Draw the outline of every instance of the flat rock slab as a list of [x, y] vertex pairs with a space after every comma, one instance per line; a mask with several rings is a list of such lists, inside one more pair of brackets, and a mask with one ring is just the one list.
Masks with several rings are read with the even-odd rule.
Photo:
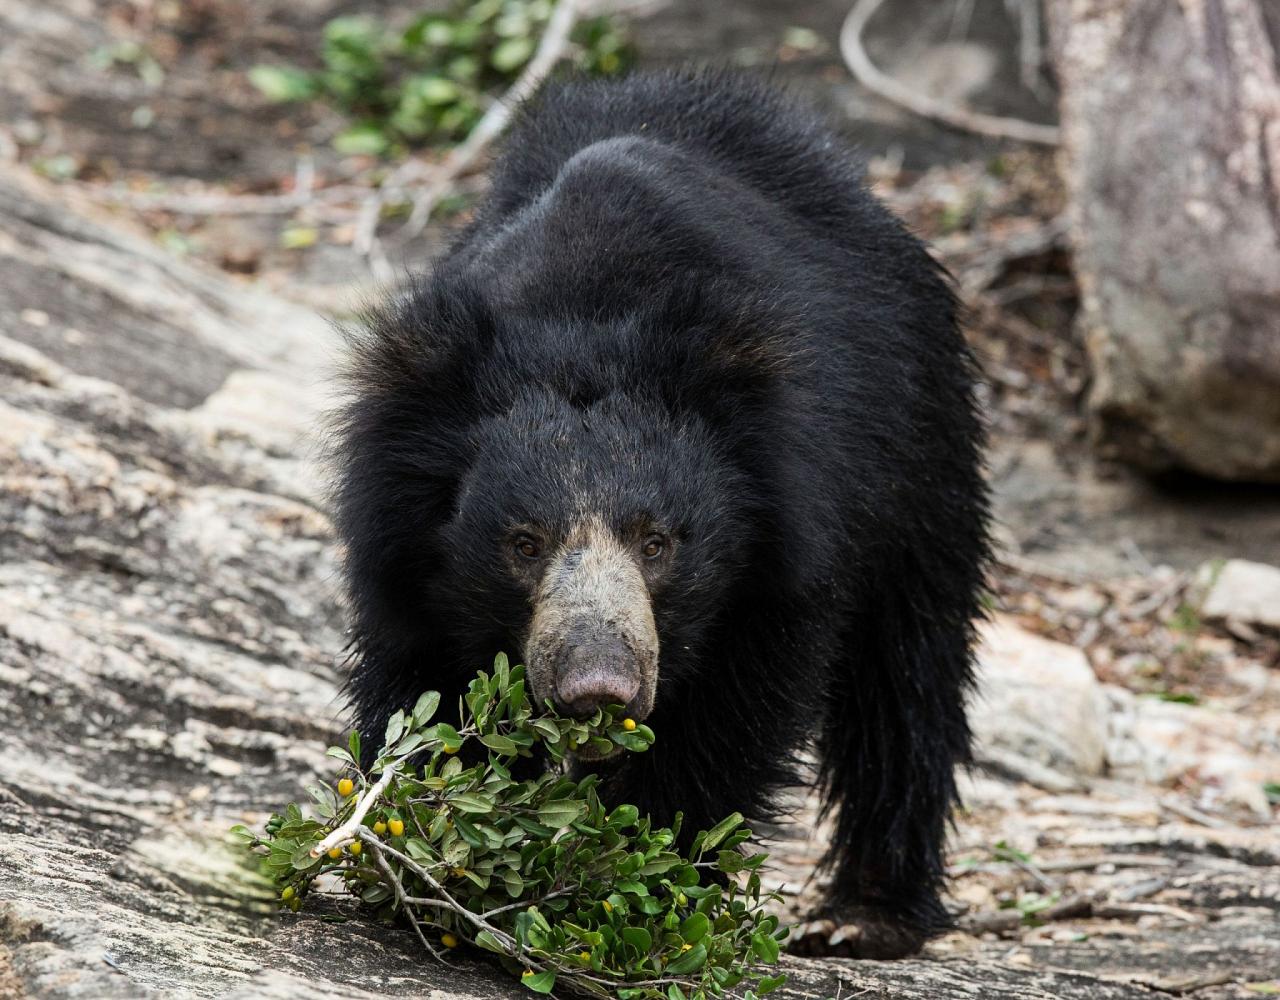
[[1280, 630], [1280, 567], [1239, 559], [1232, 559], [1223, 564], [1218, 571], [1208, 573], [1212, 580], [1201, 612], [1208, 618], [1240, 622]]
[[[259, 821], [331, 768], [322, 751], [341, 733], [342, 610], [334, 596], [335, 552], [311, 460], [321, 369], [332, 344], [328, 328], [313, 316], [171, 260], [150, 245], [58, 203], [44, 186], [0, 168], [0, 621], [0, 717], [5, 718], [0, 779], [0, 997], [108, 998], [113, 997], [524, 997], [521, 987], [488, 965], [462, 960], [452, 968], [423, 960], [406, 932], [367, 923], [350, 904], [333, 903], [326, 913], [280, 914], [255, 867], [224, 842], [230, 824]], [[786, 960], [793, 977], [784, 997], [1130, 998], [1160, 995], [1125, 975], [1150, 974], [1128, 951], [1063, 952], [1008, 961], [1008, 943], [958, 934], [922, 959], [892, 964]], [[1149, 827], [1126, 832], [1107, 817], [1075, 818], [1090, 843], [1062, 850], [1199, 852], [1240, 868], [1272, 856], [1245, 837], [1232, 850], [1185, 836], [1158, 843]], [[1273, 898], [1254, 899], [1237, 871], [1213, 898], [1236, 942], [1275, 939]], [[990, 781], [994, 817], [1042, 816], [1026, 789]], [[1156, 930], [1148, 941], [1177, 957], [1187, 940]], [[1236, 958], [1243, 977], [1274, 956], [1264, 949]], [[801, 882], [813, 865], [801, 856], [788, 877]], [[1217, 967], [1193, 956], [1179, 970]]]

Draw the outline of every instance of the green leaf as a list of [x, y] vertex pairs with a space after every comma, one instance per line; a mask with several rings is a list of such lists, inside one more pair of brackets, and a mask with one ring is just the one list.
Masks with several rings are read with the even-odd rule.
[[680, 956], [669, 963], [665, 970], [668, 975], [679, 976], [686, 975], [698, 971], [705, 965], [707, 958], [707, 950], [703, 944], [699, 943], [691, 949], [683, 952]]
[[412, 713], [412, 724], [415, 729], [427, 724], [438, 709], [441, 697], [437, 691], [427, 691], [422, 694], [416, 703]]
[[624, 927], [621, 932], [621, 936], [624, 942], [633, 948], [642, 956], [646, 955], [652, 947], [652, 937], [648, 931], [640, 927]]
[[349, 128], [334, 138], [333, 143], [336, 150], [342, 155], [379, 155], [388, 150], [390, 144], [381, 126], [374, 123], [362, 123]]
[[406, 719], [403, 711], [399, 710], [390, 716], [387, 723], [384, 740], [384, 747], [390, 748], [397, 742], [405, 730]]
[[451, 104], [459, 98], [460, 92], [456, 84], [442, 76], [419, 77], [412, 82], [412, 94], [426, 106], [436, 107]]
[[584, 803], [568, 800], [554, 800], [541, 807], [538, 811], [538, 820], [555, 829], [566, 827], [582, 816], [585, 809]]
[[701, 844], [701, 849], [704, 853], [714, 848], [733, 832], [739, 828], [745, 820], [740, 812], [735, 812], [711, 828], [707, 833]]
[[710, 920], [704, 913], [695, 912], [683, 921], [680, 927], [680, 935], [686, 944], [695, 944], [702, 940], [710, 930], [711, 924]]
[[555, 986], [556, 974], [552, 971], [544, 971], [529, 975], [522, 975], [521, 982], [527, 988], [537, 993], [544, 994], [549, 994]]
[[392, 898], [392, 891], [385, 885], [380, 883], [369, 886], [360, 893], [360, 897], [363, 902], [367, 904], [374, 905], [384, 902]]
[[482, 743], [490, 749], [496, 752], [504, 754], [515, 754], [518, 749], [517, 744], [507, 737], [499, 734], [487, 734], [480, 738]]
[[717, 853], [716, 867], [726, 874], [735, 874], [744, 868], [746, 859], [737, 851], [729, 850], [723, 850]]
[[775, 990], [784, 985], [787, 979], [786, 974], [779, 974], [774, 976], [762, 977], [759, 981], [756, 987], [756, 993], [761, 996], [765, 995]]
[[505, 955], [508, 953], [491, 931], [483, 930], [475, 936], [474, 943], [479, 947], [501, 955]]
[[534, 50], [535, 44], [532, 38], [526, 37], [513, 37], [505, 40], [496, 47], [490, 57], [490, 64], [501, 73], [511, 73], [520, 68], [531, 56]]
[[771, 935], [762, 931], [757, 931], [752, 937], [752, 952], [759, 961], [768, 964], [773, 964], [777, 962], [780, 952], [780, 946], [777, 940]]
[[494, 801], [488, 796], [477, 793], [460, 793], [449, 796], [447, 800], [452, 807], [467, 813], [484, 814], [492, 813], [494, 806]]
[[454, 819], [454, 827], [471, 848], [478, 849], [485, 848], [486, 843], [485, 839], [475, 826], [461, 815], [457, 815]]
[[275, 102], [293, 102], [307, 100], [316, 94], [312, 74], [295, 68], [282, 66], [258, 65], [249, 70], [249, 81], [268, 99]]
[[554, 723], [546, 719], [538, 718], [531, 720], [530, 724], [532, 728], [538, 731], [548, 742], [555, 743], [559, 741], [561, 736], [560, 730]]

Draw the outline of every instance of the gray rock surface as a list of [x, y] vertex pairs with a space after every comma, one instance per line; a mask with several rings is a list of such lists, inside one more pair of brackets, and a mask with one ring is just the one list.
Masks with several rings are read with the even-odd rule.
[[1095, 437], [1106, 452], [1149, 469], [1181, 468], [1214, 477], [1248, 481], [1280, 481], [1280, 245], [1280, 18], [1271, 0], [1221, 0], [1187, 3], [1054, 0], [1066, 173], [1070, 193], [1075, 266], [1082, 290], [1082, 320], [1092, 371], [1090, 402]]
[[[0, 997], [106, 998], [115, 997], [520, 997], [520, 987], [490, 966], [463, 960], [449, 969], [425, 960], [404, 931], [372, 925], [338, 901], [323, 913], [281, 914], [256, 869], [225, 843], [225, 830], [236, 821], [258, 822], [328, 768], [322, 749], [341, 732], [338, 692], [343, 616], [333, 594], [335, 555], [311, 460], [320, 372], [332, 342], [326, 325], [305, 313], [173, 261], [149, 244], [71, 209], [42, 185], [0, 166], [0, 715], [5, 724], [0, 790]], [[1260, 978], [1277, 965], [1275, 899], [1261, 873], [1277, 861], [1262, 836], [1246, 831], [1186, 831], [1148, 821], [1144, 805], [1086, 795], [1048, 809], [1028, 786], [985, 780], [963, 821], [965, 836], [1025, 842], [1024, 816], [1036, 819], [1048, 851], [1164, 852], [1152, 865], [1183, 864], [1185, 908], [1218, 906], [1225, 922], [1217, 938], [1198, 922], [1059, 950], [1006, 940], [1017, 926], [952, 936], [919, 960], [889, 964], [787, 960], [792, 980], [783, 996], [1072, 1000], [1152, 997], [1156, 972], [1196, 975], [1220, 960], [1235, 982]], [[788, 882], [801, 883], [812, 871], [812, 855], [779, 856]], [[1103, 900], [1113, 887], [1103, 872], [1091, 892]], [[1067, 834], [1094, 838], [1076, 848]]]
[[1094, 776], [1102, 773], [1106, 764], [1107, 698], [1083, 653], [1076, 648], [1031, 634], [1005, 619], [997, 619], [984, 630], [977, 685], [970, 703], [970, 721], [979, 746], [980, 758], [998, 765], [1006, 751], [1065, 776]]
[[1210, 569], [1208, 575], [1211, 581], [1201, 611], [1206, 617], [1263, 626], [1272, 629], [1280, 629], [1280, 567], [1239, 559], [1231, 559], [1216, 570]]

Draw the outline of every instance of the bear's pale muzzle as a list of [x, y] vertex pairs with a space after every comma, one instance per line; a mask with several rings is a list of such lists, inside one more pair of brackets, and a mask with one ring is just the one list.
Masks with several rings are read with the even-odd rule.
[[652, 711], [658, 672], [658, 639], [647, 586], [634, 556], [599, 520], [592, 518], [577, 525], [549, 565], [535, 595], [534, 612], [524, 650], [528, 673], [536, 700], [552, 699], [558, 708], [576, 717], [586, 717], [607, 704], [622, 704], [630, 717], [641, 721]]

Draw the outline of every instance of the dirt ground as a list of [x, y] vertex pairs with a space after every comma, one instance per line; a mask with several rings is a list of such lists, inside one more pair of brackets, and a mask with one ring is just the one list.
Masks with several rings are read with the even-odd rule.
[[[631, 21], [641, 66], [700, 61], [762, 66], [823, 103], [865, 150], [874, 188], [934, 247], [955, 276], [970, 311], [970, 336], [983, 361], [1000, 559], [993, 575], [993, 610], [1001, 621], [1085, 657], [1106, 749], [1099, 773], [1029, 761], [1025, 754], [985, 760], [967, 781], [951, 857], [958, 930], [930, 947], [938, 957], [975, 956], [1145, 985], [1155, 993], [1215, 998], [1280, 993], [1280, 845], [1275, 784], [1280, 781], [1280, 651], [1275, 625], [1201, 614], [1210, 568], [1233, 558], [1280, 565], [1280, 494], [1191, 480], [1154, 482], [1092, 459], [1083, 407], [1088, 375], [1073, 321], [1077, 293], [1061, 219], [1063, 197], [1052, 156], [935, 128], [873, 99], [850, 81], [833, 44], [847, 1], [752, 0], [731, 5], [675, 0], [639, 6]], [[365, 183], [377, 166], [364, 158], [338, 158], [325, 144], [341, 123], [321, 109], [269, 106], [249, 87], [243, 72], [257, 62], [312, 60], [321, 25], [338, 12], [400, 9], [396, 2], [202, 0], [0, 1], [0, 151], [68, 184], [172, 251], [332, 315], [347, 315], [373, 287], [364, 263], [352, 248], [356, 204], [302, 203], [259, 211], [182, 209], [181, 198], [290, 194], [305, 163], [318, 187]], [[871, 54], [919, 86], [957, 93], [982, 108], [1046, 121], [1053, 116], [1052, 85], [1024, 86], [1013, 59], [1007, 10], [998, 0], [975, 3], [966, 24], [955, 23], [954, 6], [913, 0], [871, 32]], [[806, 879], [821, 848], [820, 826], [801, 804], [798, 827], [819, 832], [780, 843], [777, 883], [794, 892], [797, 915], [815, 890]], [[442, 247], [443, 229], [435, 225], [396, 252], [396, 266], [422, 268]], [[82, 344], [31, 330], [32, 343], [71, 369], [86, 363]], [[306, 247], [286, 248], [280, 236], [289, 228], [315, 232]], [[794, 27], [815, 31], [818, 45], [796, 48]], [[145, 200], [156, 195], [177, 197], [178, 208]]]

